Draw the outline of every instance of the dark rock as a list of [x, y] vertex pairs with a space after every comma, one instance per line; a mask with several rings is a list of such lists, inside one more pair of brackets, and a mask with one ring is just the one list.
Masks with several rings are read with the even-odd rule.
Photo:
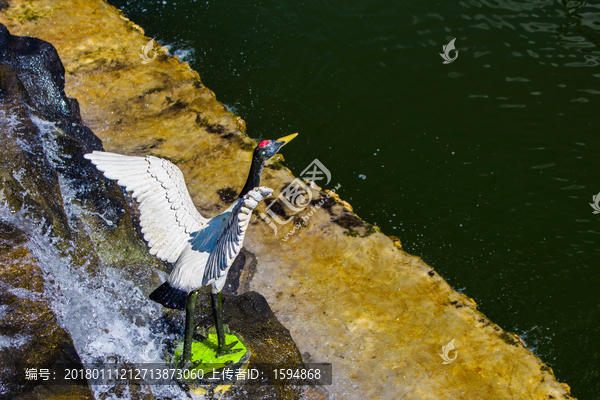
[[[249, 346], [252, 353], [250, 360], [250, 368], [258, 364], [267, 364], [281, 368], [294, 368], [302, 364], [302, 357], [291, 336], [289, 330], [280, 323], [270, 308], [265, 298], [257, 292], [248, 292], [239, 296], [223, 296], [224, 321], [232, 330], [241, 334], [244, 339]], [[282, 399], [293, 399], [300, 398], [301, 391], [295, 386], [277, 386], [273, 380], [269, 379], [266, 385], [247, 385], [233, 388], [229, 396], [235, 399], [250, 399], [254, 400], [275, 398]], [[268, 369], [262, 372], [265, 376], [270, 377], [272, 372]]]
[[257, 260], [254, 254], [243, 247], [228, 272], [226, 283], [223, 289], [223, 294], [234, 295], [242, 294], [249, 291], [250, 283], [257, 267]]
[[[0, 136], [3, 144], [0, 148], [0, 199], [4, 217], [0, 221], [0, 304], [3, 316], [0, 320], [0, 334], [10, 340], [10, 345], [0, 347], [0, 398], [94, 398], [88, 385], [49, 386], [43, 381], [25, 380], [25, 368], [49, 368], [53, 365], [69, 363], [82, 364], [70, 335], [60, 327], [45, 292], [43, 275], [37, 262], [27, 249], [28, 233], [32, 226], [54, 235], [56, 249], [79, 265], [84, 265], [93, 273], [95, 268], [117, 262], [121, 265], [144, 265], [156, 267], [162, 264], [148, 254], [146, 247], [132, 223], [122, 190], [112, 182], [106, 181], [88, 161], [82, 158], [83, 154], [94, 149], [102, 149], [101, 141], [81, 122], [77, 101], [65, 98], [64, 89], [64, 69], [53, 46], [38, 39], [11, 36], [4, 26], [0, 25]], [[155, 275], [141, 280], [153, 287], [158, 281]], [[76, 214], [68, 207], [77, 207], [87, 212]], [[17, 213], [21, 216], [8, 222], [5, 218]], [[139, 269], [131, 268], [130, 274], [138, 273]]]
[[51, 370], [54, 364], [68, 364], [83, 367], [68, 333], [58, 326], [55, 316], [43, 296], [44, 291], [42, 273], [26, 247], [27, 236], [15, 226], [0, 221], [0, 309], [4, 315], [0, 320], [0, 334], [18, 346], [8, 346], [0, 348], [0, 399], [11, 398], [19, 393], [19, 398], [48, 398], [56, 395], [65, 398], [93, 398], [90, 388], [85, 384], [66, 386], [50, 386], [48, 381], [25, 380], [25, 368], [45, 369]]
[[[225, 393], [225, 397], [238, 400], [286, 399], [284, 400], [300, 399], [302, 395], [302, 388], [291, 385], [277, 385], [273, 379], [271, 367], [276, 368], [294, 368], [303, 365], [302, 357], [291, 336], [289, 330], [280, 323], [270, 308], [265, 298], [257, 292], [248, 292], [238, 296], [223, 295], [223, 313], [224, 323], [233, 331], [241, 335], [250, 349], [251, 353], [249, 368], [258, 368], [266, 379], [262, 384], [253, 384], [235, 385]], [[201, 330], [214, 325], [210, 300], [210, 290], [202, 290], [198, 297], [196, 316], [196, 327]], [[183, 332], [183, 312], [171, 311], [164, 316], [160, 323], [164, 327], [170, 327], [181, 336]]]
[[[64, 92], [64, 68], [56, 50], [51, 44], [37, 38], [19, 37], [11, 35], [5, 26], [0, 24], [0, 63], [11, 66], [17, 73], [19, 79], [24, 86], [32, 106], [39, 110], [45, 118], [55, 121], [62, 120], [80, 123], [79, 108], [75, 99], [68, 100]], [[96, 137], [96, 142], [101, 143]]]
[[[100, 140], [86, 127], [82, 125], [76, 102], [64, 95], [64, 69], [53, 46], [38, 39], [12, 36], [0, 23], [0, 121], [3, 127], [0, 132], [4, 146], [0, 150], [0, 177], [7, 188], [4, 193], [13, 211], [26, 210], [35, 220], [44, 222], [54, 235], [73, 244], [74, 255], [77, 261], [90, 264], [93, 269], [101, 260], [107, 263], [118, 250], [127, 256], [130, 263], [141, 262], [156, 266], [162, 264], [148, 254], [138, 228], [131, 223], [130, 209], [120, 187], [114, 182], [106, 180], [91, 163], [83, 158], [84, 153], [94, 150], [103, 150]], [[74, 216], [65, 209], [72, 205], [80, 207], [86, 211], [86, 221]], [[91, 253], [87, 250], [92, 243], [97, 251]], [[62, 197], [66, 191], [69, 199]], [[91, 238], [87, 232], [94, 232]], [[155, 283], [149, 280], [149, 287]]]
[[[302, 357], [291, 336], [289, 330], [280, 323], [270, 308], [265, 298], [257, 292], [249, 292], [239, 296], [224, 296], [223, 302], [224, 316], [224, 322], [234, 331], [239, 333], [248, 344], [252, 353], [250, 360], [250, 368], [258, 364], [266, 364], [280, 368], [295, 368], [302, 364]], [[296, 386], [277, 386], [272, 378], [272, 369], [261, 367], [266, 370], [261, 371], [267, 378], [267, 384], [257, 385], [246, 385], [233, 388], [229, 396], [235, 399], [250, 399], [254, 400], [275, 398], [282, 399], [299, 399], [302, 391]]]
[[[2, 123], [2, 141], [4, 145], [0, 149], [0, 162], [6, 179], [8, 174], [13, 183], [6, 194], [12, 207], [15, 196], [21, 204], [26, 203], [28, 209], [36, 210], [40, 217], [52, 224], [56, 223], [59, 228], [68, 226], [67, 218], [62, 207], [62, 196], [45, 196], [44, 193], [60, 193], [58, 177], [45, 156], [43, 145], [37, 128], [31, 120], [26, 103], [27, 99], [27, 94], [13, 69], [6, 65], [0, 64], [0, 119]], [[62, 232], [66, 237], [70, 237], [70, 231]], [[19, 175], [19, 179], [14, 178], [15, 174]]]

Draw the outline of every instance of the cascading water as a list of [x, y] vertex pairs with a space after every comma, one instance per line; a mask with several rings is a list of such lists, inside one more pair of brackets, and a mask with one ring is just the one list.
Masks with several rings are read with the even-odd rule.
[[[103, 151], [102, 141], [82, 122], [77, 101], [66, 97], [64, 90], [64, 69], [56, 51], [49, 43], [33, 38], [12, 36], [0, 23], [0, 131], [3, 143], [0, 150], [0, 399], [42, 392], [54, 397], [74, 396], [28, 376], [25, 369], [45, 369], [64, 364], [88, 367], [119, 365], [130, 369], [163, 361], [183, 332], [183, 314], [176, 311], [167, 311], [147, 298], [148, 294], [166, 280], [165, 264], [150, 255], [137, 226], [134, 203], [116, 183], [108, 180], [83, 156], [95, 150]], [[237, 296], [238, 288], [248, 287], [252, 268], [256, 268], [256, 258], [249, 251], [231, 266], [238, 274], [225, 284], [232, 295], [225, 295], [224, 319], [231, 329], [241, 334], [252, 349], [251, 366], [263, 365], [263, 372], [270, 373], [273, 368], [296, 367], [302, 364], [302, 357], [288, 330], [279, 323], [264, 297], [254, 291]], [[155, 380], [128, 378], [118, 384], [88, 387], [90, 377], [75, 385], [76, 397], [117, 398], [142, 398], [146, 393], [158, 399], [199, 398], [204, 397], [185, 385], [161, 378], [161, 385], [151, 385]], [[273, 377], [266, 375], [252, 385], [233, 385], [225, 397], [240, 399], [300, 398], [302, 389], [296, 385], [281, 385]], [[207, 295], [200, 303], [195, 323], [205, 329], [212, 321]]]
[[[79, 267], [68, 254], [73, 249], [59, 250], [56, 246], [60, 239], [53, 237], [40, 223], [28, 218], [26, 209], [12, 213], [6, 206], [0, 213], [2, 220], [20, 227], [27, 235], [29, 239], [27, 246], [36, 260], [44, 278], [44, 298], [49, 301], [61, 327], [71, 335], [75, 347], [83, 363], [97, 363], [122, 362], [136, 364], [152, 361], [160, 362], [164, 343], [179, 338], [180, 332], [170, 332], [168, 327], [161, 327], [159, 321], [163, 314], [162, 306], [149, 300], [137, 282], [127, 278], [118, 267], [100, 265], [101, 273], [88, 272], [87, 263]], [[48, 160], [55, 167], [55, 161], [63, 157], [55, 143], [56, 125], [31, 114], [31, 119], [39, 130]], [[67, 179], [59, 177], [63, 206], [71, 222], [88, 219], [87, 211], [74, 200], [74, 189]], [[186, 393], [175, 383], [171, 386], [152, 386], [152, 394], [158, 398], [189, 398]], [[21, 347], [29, 338], [23, 335], [17, 335], [10, 338], [0, 337], [0, 347]], [[38, 295], [23, 289], [11, 289], [10, 292], [22, 298], [40, 300]], [[110, 395], [108, 386], [92, 386], [95, 396]], [[119, 393], [118, 398], [123, 398], [127, 391]], [[165, 273], [157, 271], [161, 278], [165, 278]], [[0, 319], [4, 315], [0, 307]], [[14, 177], [19, 181], [19, 173]]]

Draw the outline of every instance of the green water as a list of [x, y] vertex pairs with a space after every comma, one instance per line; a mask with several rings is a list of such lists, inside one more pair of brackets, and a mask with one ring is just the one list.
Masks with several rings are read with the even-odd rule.
[[[537, 0], [500, 0], [444, 2], [420, 1], [315, 1], [306, 3], [278, 1], [111, 1], [145, 29], [147, 34], [186, 59], [221, 100], [247, 121], [249, 135], [257, 139], [301, 133], [283, 152], [288, 166], [298, 175], [316, 157], [332, 172], [331, 187], [341, 183], [340, 196], [351, 203], [359, 216], [381, 227], [384, 233], [400, 237], [406, 251], [419, 255], [457, 289], [476, 300], [481, 311], [505, 329], [519, 334], [532, 349], [580, 399], [596, 399], [600, 390], [600, 275], [597, 261], [600, 254], [600, 214], [593, 214], [592, 196], [600, 191], [599, 136], [600, 78], [600, 3]], [[458, 56], [454, 62], [443, 65], [442, 46], [455, 37]]]

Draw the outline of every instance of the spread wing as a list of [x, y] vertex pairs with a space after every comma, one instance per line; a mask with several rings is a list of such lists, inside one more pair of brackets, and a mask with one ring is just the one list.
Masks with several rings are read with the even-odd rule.
[[187, 190], [182, 172], [178, 167], [166, 160], [151, 156], [143, 157], [126, 156], [112, 153], [95, 151], [83, 156], [92, 162], [107, 178], [116, 180], [119, 185], [125, 187], [139, 203], [140, 217], [140, 223], [144, 237], [150, 248], [150, 254], [155, 255], [162, 260], [175, 263], [193, 234], [203, 228], [208, 221], [196, 209]]
[[252, 212], [259, 202], [272, 195], [273, 190], [266, 187], [257, 187], [249, 192], [235, 203], [216, 240], [215, 246], [210, 255], [207, 262], [202, 284], [203, 286], [211, 283], [224, 275], [239, 253], [241, 249]]

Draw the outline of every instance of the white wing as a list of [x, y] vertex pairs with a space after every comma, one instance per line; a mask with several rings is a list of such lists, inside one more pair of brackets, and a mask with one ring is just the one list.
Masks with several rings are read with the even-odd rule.
[[203, 282], [203, 286], [223, 276], [231, 265], [241, 250], [252, 212], [263, 199], [272, 195], [273, 190], [266, 187], [259, 187], [252, 190], [236, 202], [232, 210], [226, 223], [217, 239], [216, 244], [207, 262]]
[[203, 286], [214, 284], [218, 286], [226, 281], [218, 278], [224, 278], [229, 268], [241, 250], [252, 212], [259, 202], [272, 194], [273, 190], [266, 187], [259, 187], [252, 190], [242, 198], [238, 199], [224, 212], [208, 221], [204, 229], [197, 234], [192, 241], [187, 243], [168, 280], [169, 284], [173, 287], [189, 292]]
[[208, 220], [198, 213], [187, 190], [182, 172], [173, 164], [166, 160], [151, 156], [144, 157], [134, 157], [105, 152], [94, 152], [83, 156], [90, 160], [109, 179], [117, 180], [118, 184], [133, 192], [132, 196], [139, 202], [140, 218], [140, 223], [144, 237], [150, 248], [150, 254], [155, 255], [162, 260], [170, 262], [175, 262], [193, 236], [207, 224]]

